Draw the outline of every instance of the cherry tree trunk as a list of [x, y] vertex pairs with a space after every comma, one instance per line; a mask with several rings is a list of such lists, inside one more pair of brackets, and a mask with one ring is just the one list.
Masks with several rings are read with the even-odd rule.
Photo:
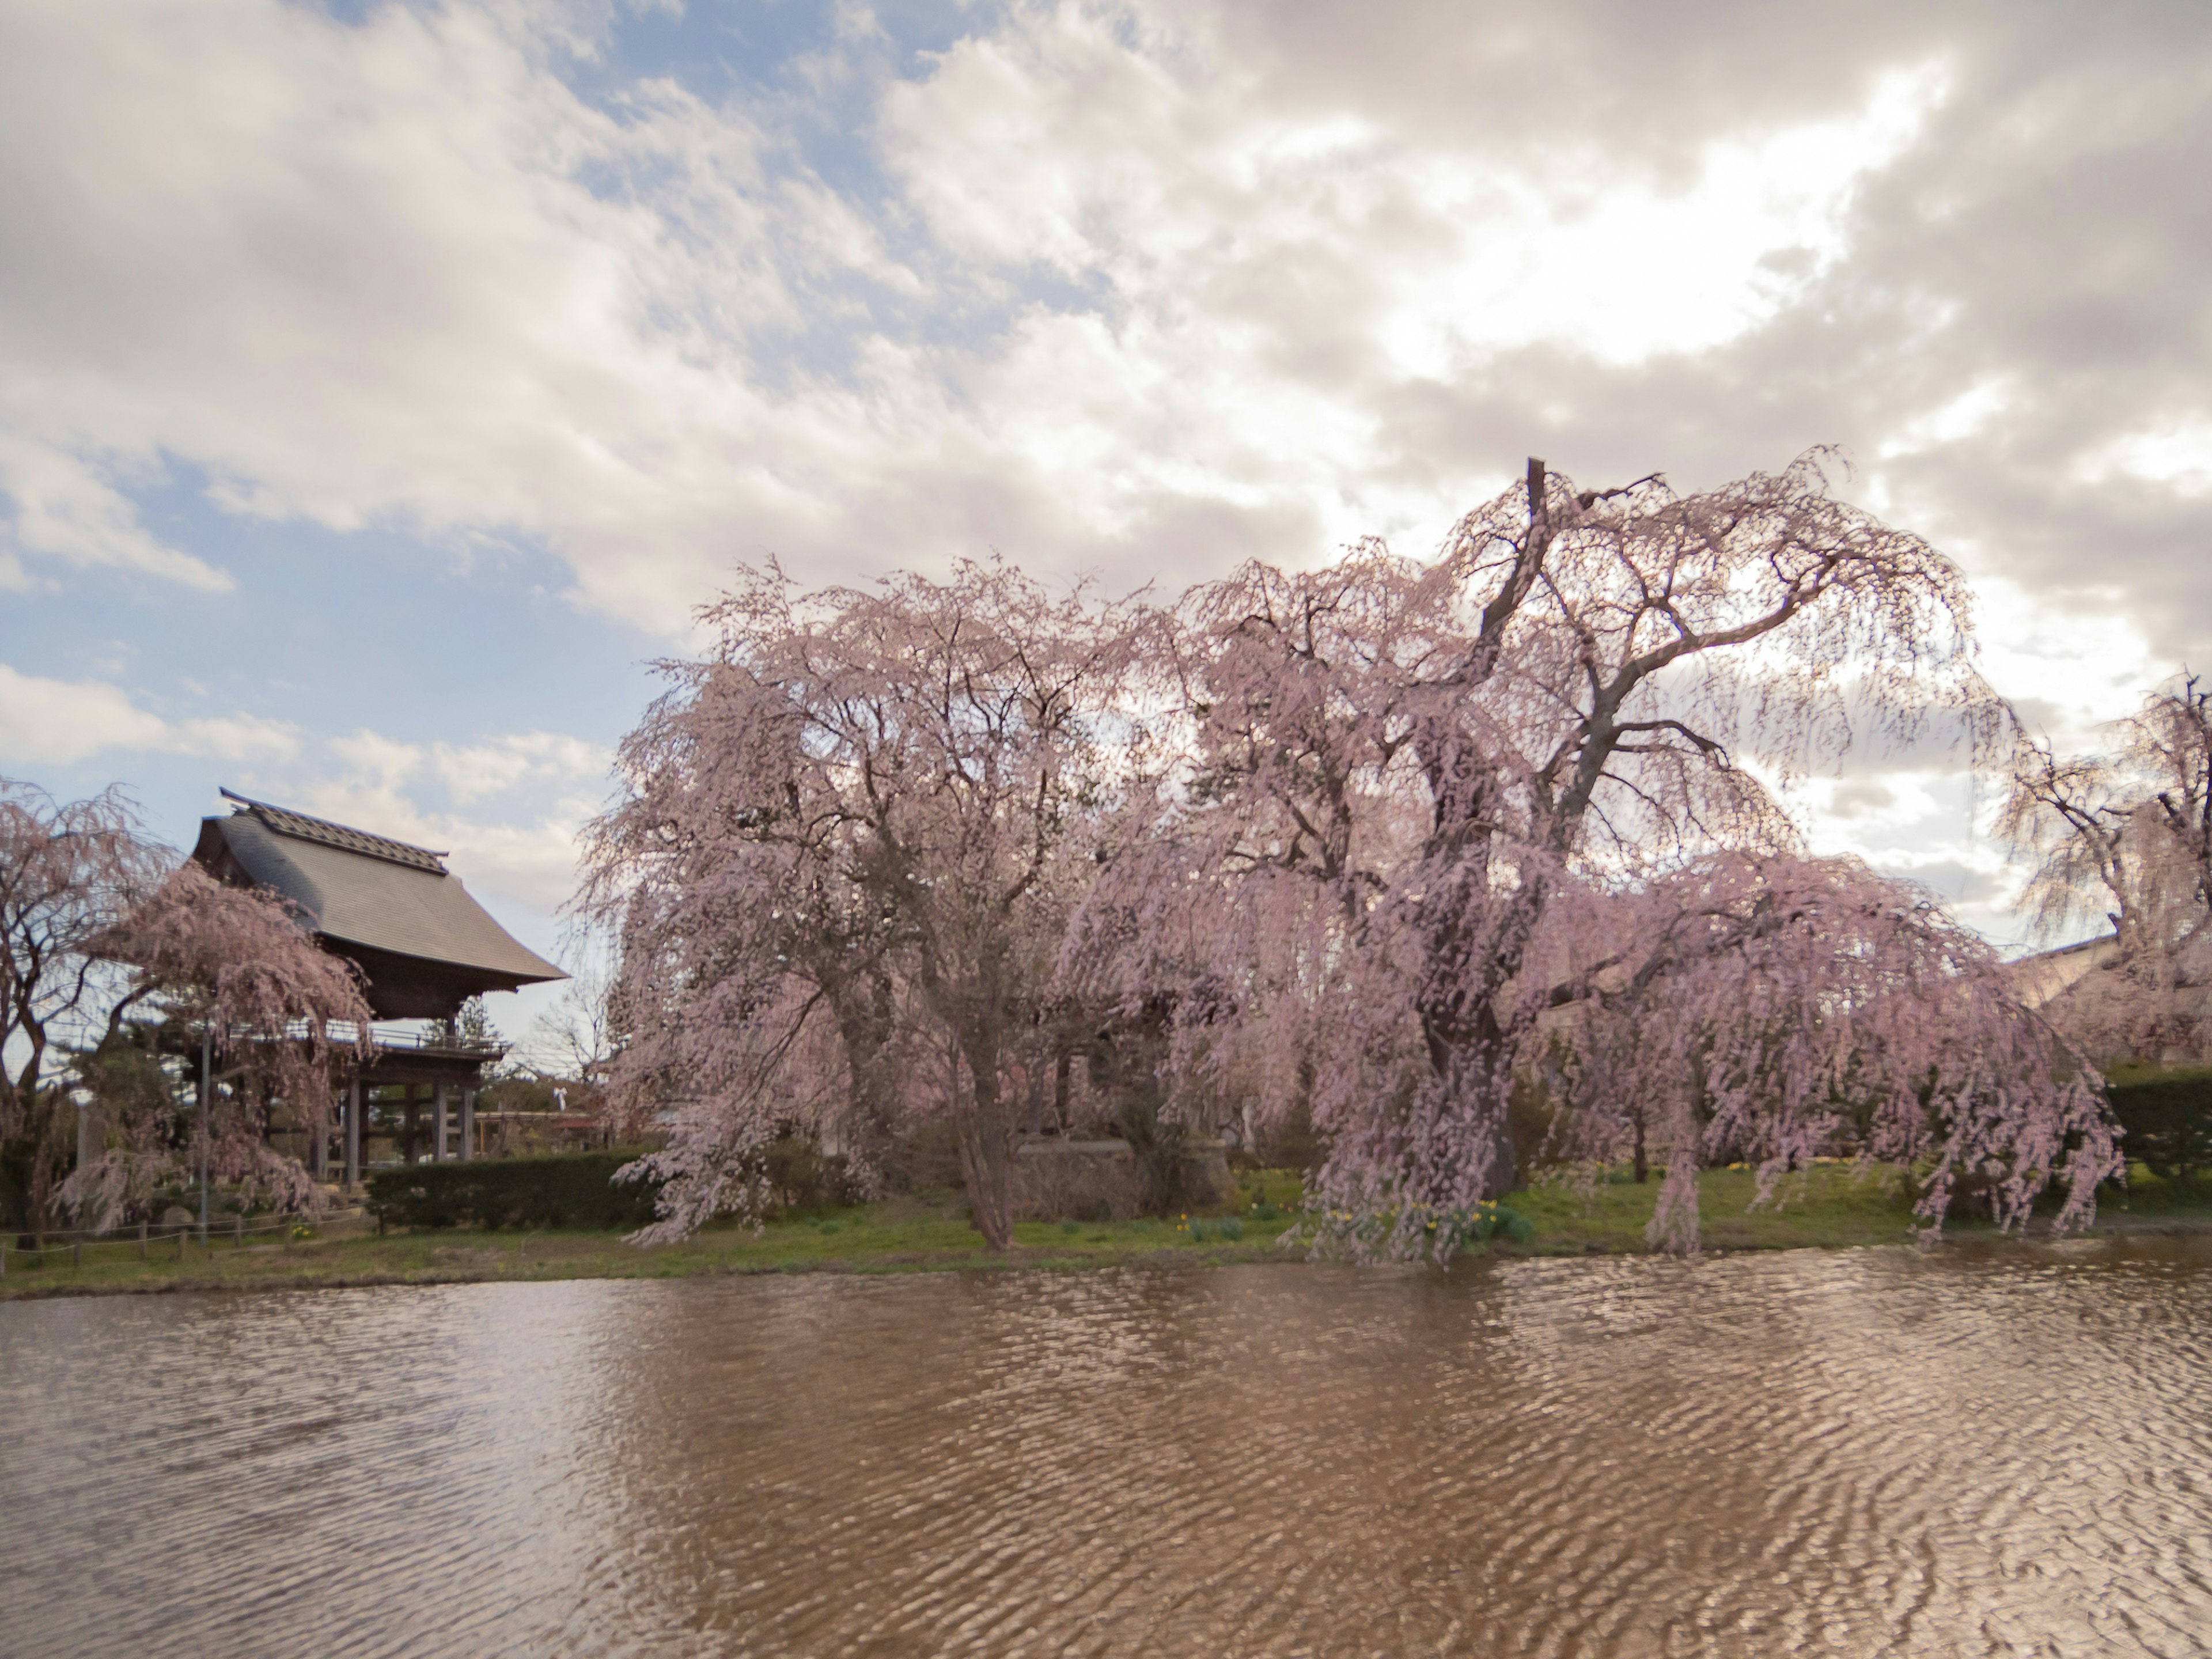
[[1531, 881], [1514, 902], [1493, 909], [1487, 902], [1487, 860], [1473, 855], [1461, 859], [1424, 900], [1420, 932], [1428, 972], [1414, 999], [1431, 1071], [1413, 1126], [1413, 1176], [1420, 1200], [1449, 1210], [1480, 1200], [1501, 1200], [1516, 1186], [1519, 1172], [1510, 1124], [1517, 1047], [1513, 1029], [1498, 1015], [1498, 1000], [1519, 968], [1545, 902], [1545, 884]]
[[850, 1166], [871, 1186], [881, 1182], [884, 1164], [891, 1147], [898, 1089], [898, 1057], [893, 1045], [893, 1026], [887, 982], [878, 980], [860, 988], [845, 987], [836, 1001], [837, 1021], [847, 1060], [849, 1109], [842, 1126]]
[[990, 1250], [1003, 1253], [1012, 1243], [1011, 1193], [1012, 1146], [1004, 1124], [980, 1113], [963, 1125], [959, 1139], [963, 1178], [975, 1226]]
[[1430, 1164], [1425, 1200], [1454, 1209], [1468, 1201], [1503, 1200], [1518, 1184], [1519, 1170], [1511, 1122], [1514, 1054], [1501, 1034], [1486, 1032], [1449, 1046], [1435, 1073], [1436, 1104], [1419, 1129], [1433, 1151], [1421, 1164]]
[[975, 1225], [989, 1250], [1003, 1253], [1012, 1243], [1011, 1188], [1013, 1127], [1000, 1085], [996, 1044], [984, 1036], [963, 1045], [969, 1078], [968, 1109], [960, 1115], [958, 1136], [964, 1183]]

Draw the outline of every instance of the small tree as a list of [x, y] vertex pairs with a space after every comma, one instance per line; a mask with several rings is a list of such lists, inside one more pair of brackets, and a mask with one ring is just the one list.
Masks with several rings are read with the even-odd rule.
[[77, 1170], [63, 1188], [64, 1201], [104, 1228], [161, 1187], [206, 1170], [211, 1180], [238, 1188], [243, 1202], [263, 1199], [287, 1210], [311, 1208], [316, 1195], [307, 1170], [267, 1144], [270, 1107], [279, 1101], [309, 1138], [328, 1134], [333, 1118], [332, 1064], [342, 1045], [364, 1059], [370, 1049], [370, 1013], [354, 965], [320, 949], [283, 898], [264, 891], [229, 887], [187, 862], [104, 933], [87, 941], [86, 951], [124, 973], [120, 993], [110, 1005], [100, 1053], [112, 1053], [129, 1017], [148, 1017], [205, 1047], [209, 1097], [192, 1112], [184, 1135], [174, 1133], [175, 1104], [142, 1087], [112, 1091], [106, 1097], [112, 1142], [101, 1156]]
[[478, 994], [465, 1000], [453, 1017], [435, 1021], [433, 1030], [442, 1041], [460, 1046], [486, 1048], [497, 1046], [502, 1039], [492, 1023], [483, 997]]
[[29, 783], [0, 779], [0, 1170], [15, 1223], [34, 1225], [45, 1223], [75, 1148], [60, 1127], [68, 1112], [63, 1091], [53, 1085], [54, 1061], [75, 1048], [91, 1046], [130, 995], [118, 974], [92, 947], [159, 886], [169, 857], [147, 836], [134, 805], [118, 789], [65, 805]]
[[[105, 1226], [159, 1187], [206, 1165], [216, 1177], [296, 1206], [310, 1201], [313, 1188], [296, 1163], [270, 1152], [264, 1139], [270, 1103], [280, 1099], [312, 1134], [330, 1125], [332, 1021], [350, 1024], [347, 1041], [366, 1045], [369, 1013], [351, 965], [321, 951], [279, 898], [223, 886], [149, 839], [129, 800], [117, 789], [65, 806], [29, 784], [0, 781], [0, 1155], [21, 1165], [25, 1220], [38, 1222], [57, 1204]], [[147, 1037], [155, 1027], [209, 1041], [213, 1084], [204, 1128], [197, 1112], [182, 1123], [169, 1069]], [[69, 1173], [70, 1146], [53, 1125], [65, 1097], [54, 1076], [57, 1054], [67, 1055], [63, 1079], [90, 1089], [100, 1109], [108, 1144], [97, 1158]]]
[[760, 1148], [793, 1123], [839, 1139], [866, 1173], [896, 1122], [909, 1114], [943, 1121], [952, 1131], [976, 1225], [994, 1250], [1010, 1242], [1009, 1168], [1030, 1079], [1052, 1065], [1041, 1003], [1068, 911], [1090, 879], [1095, 811], [1141, 734], [1113, 705], [1134, 635], [1131, 617], [1077, 596], [1056, 599], [1005, 566], [963, 564], [946, 582], [896, 575], [871, 593], [836, 588], [794, 598], [780, 572], [756, 573], [703, 616], [721, 638], [705, 661], [663, 664], [673, 684], [622, 746], [623, 799], [587, 831], [582, 915], [619, 937], [619, 994], [629, 1042], [612, 1067], [613, 1089], [635, 1111], [674, 1110], [672, 1142], [649, 1162], [664, 1180], [661, 1232], [680, 1231], [719, 1212], [754, 1207]]

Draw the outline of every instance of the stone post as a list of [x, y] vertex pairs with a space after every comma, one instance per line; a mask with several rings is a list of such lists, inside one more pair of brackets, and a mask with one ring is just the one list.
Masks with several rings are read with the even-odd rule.
[[84, 1169], [101, 1155], [104, 1133], [99, 1102], [88, 1097], [76, 1101], [76, 1169]]

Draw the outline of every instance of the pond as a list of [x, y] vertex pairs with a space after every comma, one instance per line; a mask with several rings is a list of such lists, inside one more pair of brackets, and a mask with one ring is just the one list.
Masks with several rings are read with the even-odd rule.
[[0, 1305], [0, 1652], [21, 1656], [160, 1652], [240, 1655], [1601, 1655], [2203, 1654], [2212, 1634], [2212, 1249], [2142, 1243], [1480, 1263], [1435, 1271], [1296, 1266], [1050, 1273], [586, 1282], [55, 1301]]

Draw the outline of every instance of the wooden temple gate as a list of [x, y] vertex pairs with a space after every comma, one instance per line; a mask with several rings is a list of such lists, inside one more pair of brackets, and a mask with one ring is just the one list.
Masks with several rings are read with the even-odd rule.
[[[380, 1135], [394, 1142], [404, 1163], [465, 1161], [479, 1155], [476, 1103], [485, 1070], [507, 1052], [501, 1047], [386, 1033], [377, 1037], [377, 1051], [369, 1064], [354, 1068], [342, 1095], [337, 1118], [327, 1135], [310, 1143], [308, 1164], [317, 1180], [327, 1180], [335, 1168], [344, 1187], [356, 1187], [367, 1165], [370, 1140]], [[399, 1122], [380, 1129], [375, 1123], [378, 1107], [398, 1109]]]
[[471, 896], [442, 862], [445, 854], [223, 792], [236, 808], [229, 816], [205, 818], [192, 857], [222, 881], [274, 890], [290, 901], [323, 946], [361, 969], [372, 1016], [378, 1021], [425, 1020], [437, 1023], [418, 1033], [377, 1033], [375, 1055], [349, 1078], [332, 1134], [311, 1138], [307, 1163], [315, 1179], [326, 1180], [335, 1159], [347, 1188], [359, 1185], [370, 1136], [372, 1095], [402, 1090], [403, 1127], [397, 1137], [407, 1164], [418, 1161], [422, 1107], [429, 1108], [428, 1137], [433, 1162], [477, 1154], [476, 1099], [485, 1067], [503, 1057], [505, 1048], [456, 1033], [460, 1009], [472, 996], [565, 977], [560, 969], [516, 941]]

